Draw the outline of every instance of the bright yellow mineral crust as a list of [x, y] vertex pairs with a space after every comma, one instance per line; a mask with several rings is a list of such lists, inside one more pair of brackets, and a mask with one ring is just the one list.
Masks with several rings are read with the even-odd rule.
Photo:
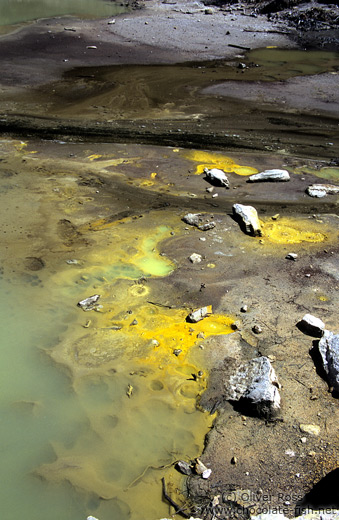
[[263, 233], [263, 238], [268, 241], [277, 244], [299, 244], [304, 242], [311, 243], [319, 243], [325, 241], [327, 237], [326, 231], [321, 228], [320, 225], [309, 220], [305, 221], [300, 221], [290, 218], [282, 218], [277, 221], [271, 221], [264, 223], [262, 227]]
[[257, 169], [249, 166], [239, 165], [234, 162], [230, 157], [221, 154], [195, 150], [194, 151], [184, 152], [183, 155], [186, 159], [199, 163], [194, 174], [199, 175], [203, 173], [205, 168], [211, 169], [216, 168], [223, 170], [225, 172], [233, 172], [239, 175], [246, 176], [258, 173]]

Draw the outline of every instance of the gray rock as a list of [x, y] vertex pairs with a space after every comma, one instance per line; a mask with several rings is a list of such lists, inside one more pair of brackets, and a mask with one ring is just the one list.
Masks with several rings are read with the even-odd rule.
[[208, 179], [212, 184], [225, 187], [225, 188], [229, 188], [230, 186], [229, 181], [224, 171], [220, 169], [214, 168], [211, 169], [205, 168], [204, 171]]
[[325, 330], [322, 337], [319, 342], [318, 347], [322, 360], [323, 367], [327, 375], [329, 383], [335, 391], [339, 392], [339, 334], [336, 335], [329, 331]]
[[78, 306], [84, 310], [84, 311], [88, 311], [93, 310], [98, 306], [96, 305], [100, 297], [100, 295], [94, 295], [92, 296], [87, 298], [83, 300], [78, 302], [77, 306]]
[[325, 329], [325, 325], [322, 320], [310, 314], [306, 314], [297, 324], [298, 328], [304, 333], [314, 337], [321, 337]]
[[209, 221], [207, 217], [200, 213], [196, 214], [191, 213], [187, 213], [182, 219], [184, 222], [190, 225], [194, 226], [203, 231], [207, 230], [212, 229], [216, 226], [215, 222], [211, 221]]
[[206, 306], [204, 307], [196, 310], [191, 313], [187, 316], [187, 321], [194, 323], [201, 321], [203, 319], [208, 316], [212, 313], [212, 307], [210, 306]]
[[192, 475], [193, 472], [190, 463], [180, 460], [177, 463], [175, 466], [177, 470], [181, 473], [185, 475]]
[[200, 222], [200, 218], [201, 214], [199, 213], [197, 214], [189, 213], [185, 215], [182, 220], [186, 223], [190, 225], [197, 226], [199, 226]]
[[326, 196], [329, 194], [335, 194], [339, 193], [339, 186], [326, 184], [314, 184], [310, 186], [306, 189], [306, 193], [312, 197], [321, 198]]
[[199, 225], [198, 228], [199, 229], [202, 231], [206, 231], [212, 229], [216, 226], [215, 222], [211, 221], [204, 224]]
[[241, 399], [245, 399], [253, 410], [260, 416], [267, 417], [272, 417], [278, 413], [280, 409], [280, 403], [279, 384], [274, 370], [268, 358], [264, 356], [253, 359], [246, 363], [240, 365], [223, 385], [225, 385], [226, 397], [229, 400], [238, 401]]
[[285, 182], [290, 180], [290, 176], [288, 170], [272, 169], [270, 170], [266, 170], [257, 174], [252, 175], [248, 178], [247, 182]]
[[236, 217], [240, 220], [240, 222], [244, 227], [246, 233], [255, 236], [262, 236], [262, 232], [256, 209], [253, 207], [240, 204], [233, 204], [233, 212]]

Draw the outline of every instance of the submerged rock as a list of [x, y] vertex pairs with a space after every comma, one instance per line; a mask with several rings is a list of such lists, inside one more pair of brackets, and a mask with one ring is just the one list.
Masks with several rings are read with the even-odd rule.
[[329, 194], [335, 194], [339, 193], [339, 186], [326, 184], [314, 184], [310, 186], [306, 189], [306, 193], [312, 197], [321, 198], [326, 196]]
[[329, 331], [325, 330], [322, 337], [319, 342], [318, 346], [319, 352], [321, 356], [322, 362], [323, 367], [327, 375], [329, 383], [333, 388], [337, 392], [339, 392], [339, 334], [336, 335]]
[[195, 323], [200, 321], [211, 314], [212, 314], [212, 307], [213, 306], [209, 305], [196, 310], [192, 312], [188, 315], [186, 319], [190, 322]]
[[296, 324], [300, 331], [311, 336], [316, 337], [321, 337], [325, 329], [325, 325], [322, 320], [310, 314], [307, 314]]
[[233, 204], [233, 212], [236, 217], [240, 220], [245, 229], [245, 232], [253, 236], [262, 236], [262, 232], [257, 212], [255, 208], [251, 206], [248, 206], [240, 204]]
[[248, 178], [247, 182], [285, 182], [290, 180], [290, 176], [288, 170], [272, 169], [270, 170], [266, 170], [257, 174], [252, 175]]
[[78, 302], [77, 306], [78, 306], [84, 310], [84, 311], [88, 311], [93, 310], [96, 308], [96, 305], [100, 297], [100, 295], [94, 295], [92, 296], [87, 298], [83, 300]]
[[204, 172], [209, 181], [213, 184], [218, 186], [222, 186], [226, 188], [230, 187], [229, 181], [224, 171], [220, 169], [214, 168], [210, 169], [206, 168], [205, 167]]
[[264, 356], [253, 359], [246, 363], [240, 365], [237, 368], [224, 383], [227, 399], [235, 401], [243, 400], [248, 404], [251, 410], [256, 412], [260, 416], [268, 418], [273, 417], [280, 409], [280, 395], [278, 390], [279, 386], [278, 380], [274, 370], [268, 358]]

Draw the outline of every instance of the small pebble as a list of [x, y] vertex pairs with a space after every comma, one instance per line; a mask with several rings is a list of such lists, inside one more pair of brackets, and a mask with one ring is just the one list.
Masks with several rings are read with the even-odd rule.
[[258, 325], [254, 325], [252, 329], [252, 330], [255, 334], [259, 334], [262, 333], [262, 330], [260, 326]]
[[291, 260], [295, 261], [297, 259], [298, 255], [295, 253], [291, 253], [287, 254], [285, 258]]

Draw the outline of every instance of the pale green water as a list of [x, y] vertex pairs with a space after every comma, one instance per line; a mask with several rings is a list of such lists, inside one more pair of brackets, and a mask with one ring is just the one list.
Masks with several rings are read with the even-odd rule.
[[1, 486], [0, 491], [2, 515], [7, 520], [36, 519], [60, 520], [60, 503], [63, 503], [64, 519], [83, 519], [85, 510], [79, 496], [71, 492], [68, 486], [61, 486], [54, 488], [32, 476], [31, 472], [41, 463], [53, 459], [53, 451], [48, 443], [50, 439], [70, 438], [85, 419], [83, 412], [76, 402], [76, 398], [69, 390], [69, 381], [62, 373], [54, 368], [48, 359], [39, 349], [50, 346], [56, 339], [65, 318], [65, 312], [58, 310], [57, 306], [46, 307], [40, 306], [40, 298], [43, 288], [8, 284], [2, 280], [0, 297], [1, 365], [2, 370], [0, 399], [1, 415], [0, 443], [1, 447]]
[[119, 3], [112, 1], [106, 0], [0, 0], [0, 25], [10, 25], [18, 23], [30, 21], [41, 18], [47, 18], [55, 16], [71, 15], [89, 18], [109, 17], [121, 13], [126, 12], [126, 8]]

